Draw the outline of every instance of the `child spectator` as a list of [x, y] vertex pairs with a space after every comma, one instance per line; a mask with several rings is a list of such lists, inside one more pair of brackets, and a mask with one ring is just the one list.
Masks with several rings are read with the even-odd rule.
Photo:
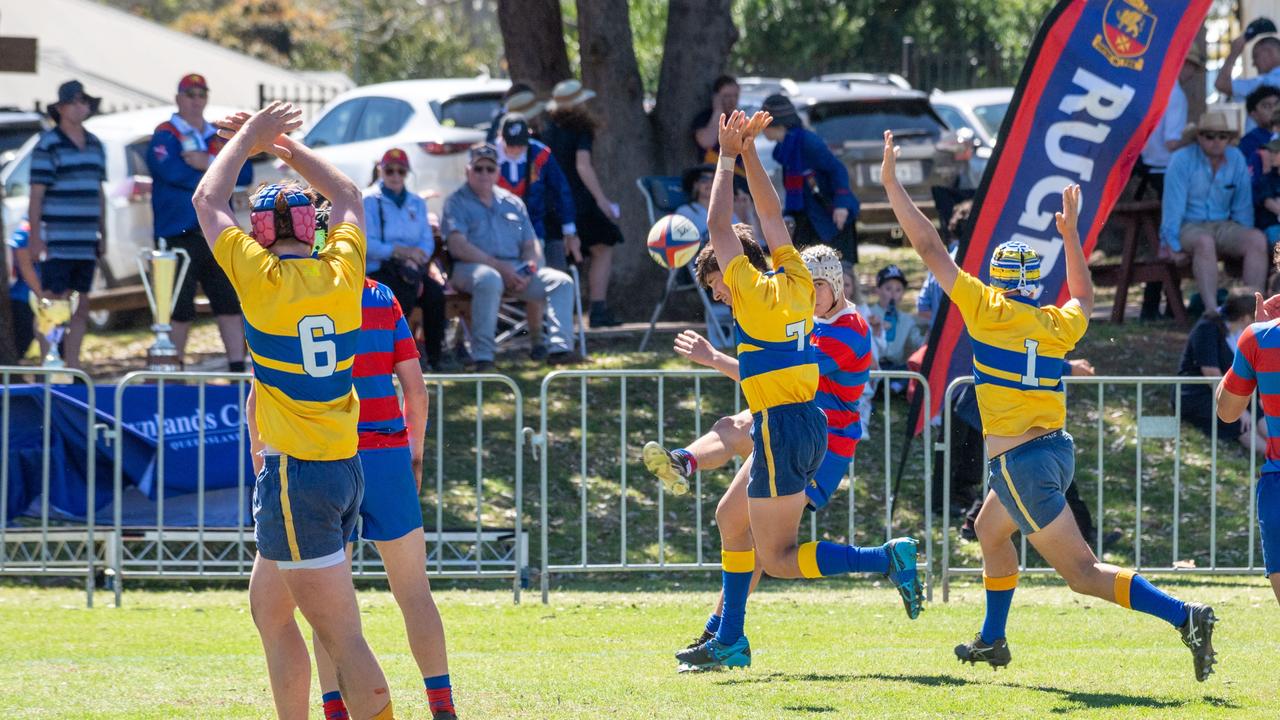
[[[1262, 171], [1252, 179], [1253, 198], [1255, 207], [1255, 226], [1266, 234], [1269, 249], [1273, 248], [1280, 239], [1280, 139], [1273, 139], [1265, 144], [1260, 152], [1262, 163]], [[1280, 111], [1273, 118], [1273, 126], [1280, 130]]]
[[[884, 370], [905, 370], [907, 359], [924, 341], [915, 316], [899, 309], [906, 286], [906, 279], [902, 270], [895, 265], [888, 265], [877, 273], [876, 279], [878, 302], [868, 307], [867, 319], [874, 332], [873, 336], [880, 368]], [[906, 386], [906, 380], [893, 380], [889, 385], [894, 392], [901, 392]]]
[[[35, 335], [34, 322], [34, 312], [30, 303], [30, 296], [34, 293], [38, 299], [43, 293], [33, 259], [28, 248], [29, 222], [24, 217], [7, 242], [9, 253], [8, 258], [11, 318], [17, 358], [21, 360], [26, 354]], [[44, 349], [44, 342], [42, 337], [42, 352]]]
[[[1232, 366], [1238, 337], [1254, 322], [1255, 298], [1249, 293], [1238, 291], [1232, 293], [1217, 314], [1207, 314], [1197, 322], [1190, 332], [1179, 366], [1178, 375], [1186, 377], [1221, 377]], [[1226, 442], [1236, 441], [1245, 448], [1250, 448], [1250, 435], [1255, 426], [1248, 412], [1235, 422], [1226, 423], [1216, 417], [1212, 396], [1213, 386], [1201, 384], [1185, 384], [1180, 387], [1181, 403], [1181, 419], [1197, 428], [1207, 436], [1211, 436], [1216, 421], [1218, 440]], [[1266, 448], [1267, 440], [1261, 427], [1257, 427], [1257, 449]]]

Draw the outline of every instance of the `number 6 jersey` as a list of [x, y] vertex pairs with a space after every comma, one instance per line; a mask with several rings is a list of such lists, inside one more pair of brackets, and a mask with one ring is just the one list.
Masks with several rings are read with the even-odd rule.
[[810, 338], [814, 324], [814, 287], [812, 278], [798, 251], [790, 244], [775, 250], [772, 255], [773, 271], [763, 273], [752, 266], [745, 255], [737, 255], [728, 264], [722, 279], [731, 292], [742, 391], [752, 412], [787, 404], [814, 401], [819, 374]]
[[1071, 302], [1062, 307], [1042, 306], [1019, 295], [1006, 295], [1000, 290], [986, 285], [964, 271], [960, 271], [950, 294], [951, 301], [960, 312], [972, 341], [975, 388], [985, 435], [1018, 436], [1035, 427], [1055, 429], [1065, 425], [1065, 407], [1062, 376], [1069, 373], [1065, 357], [1084, 335], [1089, 321], [1079, 303]]
[[256, 420], [261, 439], [273, 449], [296, 459], [317, 461], [346, 459], [357, 455], [359, 403], [353, 388], [352, 367], [361, 325], [366, 243], [360, 228], [346, 222], [330, 229], [324, 250], [312, 257], [276, 256], [236, 226], [225, 229], [216, 240], [213, 253], [239, 295], [245, 319], [246, 337], [253, 362], [257, 401]]

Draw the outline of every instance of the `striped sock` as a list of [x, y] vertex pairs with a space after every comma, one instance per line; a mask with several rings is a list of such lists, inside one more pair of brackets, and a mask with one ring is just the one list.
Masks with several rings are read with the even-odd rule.
[[670, 452], [670, 456], [675, 462], [683, 476], [688, 477], [696, 473], [698, 464], [695, 456], [685, 448], [679, 448]]
[[449, 675], [445, 674], [424, 679], [430, 709], [433, 714], [444, 712], [455, 713]]
[[716, 634], [716, 639], [723, 644], [732, 644], [742, 637], [745, 617], [745, 609], [749, 592], [751, 578], [754, 572], [755, 562], [755, 554], [753, 549], [745, 551], [722, 551], [722, 573], [724, 604], [721, 622]]
[[798, 561], [801, 573], [806, 578], [814, 578], [853, 573], [868, 573], [887, 574], [889, 570], [889, 560], [886, 546], [860, 547], [828, 542], [810, 542], [800, 545], [798, 552]]
[[349, 720], [349, 715], [339, 691], [333, 691], [322, 694], [323, 714], [325, 720]]
[[1001, 577], [990, 577], [984, 573], [983, 577], [986, 599], [986, 612], [981, 634], [983, 643], [992, 644], [997, 640], [1005, 637], [1007, 620], [1018, 579], [1018, 574]]
[[1114, 582], [1115, 602], [1123, 607], [1155, 616], [1165, 620], [1175, 627], [1180, 627], [1186, 623], [1188, 617], [1185, 603], [1152, 586], [1146, 579], [1131, 570], [1121, 570], [1116, 576]]
[[721, 615], [711, 614], [708, 619], [705, 626], [705, 631], [714, 635], [719, 630], [722, 619]]

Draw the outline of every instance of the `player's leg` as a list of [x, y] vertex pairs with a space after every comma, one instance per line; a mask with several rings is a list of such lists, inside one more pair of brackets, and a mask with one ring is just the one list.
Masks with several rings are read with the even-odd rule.
[[276, 713], [280, 720], [307, 720], [310, 680], [310, 661], [306, 644], [295, 618], [293, 599], [275, 562], [259, 555], [255, 559], [249, 586], [249, 594], [251, 614], [263, 646]]
[[[320, 686], [322, 707], [325, 720], [347, 720], [349, 715], [342, 697], [335, 666], [317, 635], [313, 629], [312, 634], [312, 649], [316, 662], [317, 678]], [[350, 566], [353, 546], [349, 543], [346, 548], [346, 563]]]
[[1280, 473], [1264, 473], [1260, 478], [1255, 489], [1259, 528], [1263, 543], [1263, 552], [1265, 569], [1277, 600], [1280, 601]]
[[715, 423], [709, 432], [699, 437], [687, 446], [668, 451], [656, 442], [647, 442], [642, 451], [642, 457], [647, 469], [661, 480], [667, 488], [676, 494], [687, 492], [687, 478], [700, 470], [711, 470], [728, 464], [733, 458], [747, 455], [753, 449], [750, 432], [752, 421], [751, 412], [747, 410], [732, 416], [722, 417]]
[[985, 662], [994, 667], [1002, 667], [1010, 662], [1011, 656], [1005, 637], [1007, 620], [1018, 578], [1018, 554], [1011, 537], [1018, 527], [999, 499], [993, 489], [988, 494], [975, 521], [975, 532], [981, 545], [985, 596], [985, 615], [982, 628], [972, 641], [956, 646], [955, 655], [963, 662]]
[[438, 720], [455, 717], [446, 650], [445, 633], [441, 616], [433, 598], [429, 581], [425, 572], [426, 554], [421, 529], [417, 529], [399, 538], [375, 543], [386, 567], [392, 593], [402, 613], [410, 648], [423, 678], [432, 715]]

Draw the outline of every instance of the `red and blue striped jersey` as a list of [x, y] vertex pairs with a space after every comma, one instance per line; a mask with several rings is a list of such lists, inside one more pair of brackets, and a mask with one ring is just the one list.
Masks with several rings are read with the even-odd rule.
[[358, 428], [360, 449], [403, 447], [409, 445], [403, 414], [393, 381], [395, 365], [404, 360], [417, 359], [419, 354], [400, 306], [389, 288], [366, 277], [362, 300], [362, 322], [358, 338], [352, 376], [360, 404]]
[[1280, 320], [1251, 324], [1240, 337], [1233, 362], [1224, 379], [1226, 390], [1235, 395], [1251, 396], [1255, 388], [1259, 391], [1259, 398], [1265, 415], [1267, 442], [1263, 472], [1280, 472]]
[[826, 415], [828, 426], [828, 452], [850, 459], [863, 432], [857, 405], [867, 384], [872, 360], [870, 330], [864, 318], [851, 306], [829, 320], [816, 317], [812, 340], [816, 353], [819, 370], [819, 382], [815, 400]]

